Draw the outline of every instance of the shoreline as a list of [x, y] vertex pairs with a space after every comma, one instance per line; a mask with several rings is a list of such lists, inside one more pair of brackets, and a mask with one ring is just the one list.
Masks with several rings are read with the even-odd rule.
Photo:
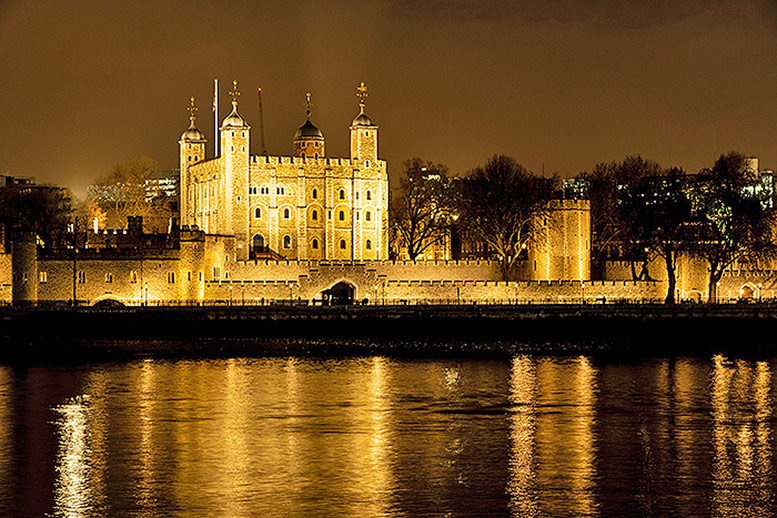
[[687, 355], [733, 352], [740, 354], [773, 355], [777, 348], [777, 304], [684, 304], [534, 305], [459, 305], [335, 306], [315, 307], [300, 305], [95, 308], [43, 307], [0, 307], [0, 363], [79, 362], [140, 358], [204, 358], [286, 356], [343, 356], [382, 355], [404, 357], [510, 356], [516, 354], [593, 354], [642, 356], [654, 354]]

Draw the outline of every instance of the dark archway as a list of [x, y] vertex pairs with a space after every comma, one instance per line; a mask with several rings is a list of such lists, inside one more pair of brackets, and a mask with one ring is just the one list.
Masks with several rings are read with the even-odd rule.
[[125, 304], [120, 301], [116, 299], [110, 298], [104, 298], [94, 303], [92, 307], [105, 309], [120, 308], [126, 308]]
[[349, 305], [353, 304], [355, 295], [355, 287], [351, 284], [345, 281], [340, 281], [329, 289], [322, 291], [322, 297], [325, 305]]
[[261, 234], [257, 234], [253, 236], [252, 249], [254, 253], [262, 253], [266, 251], [265, 249], [264, 238]]

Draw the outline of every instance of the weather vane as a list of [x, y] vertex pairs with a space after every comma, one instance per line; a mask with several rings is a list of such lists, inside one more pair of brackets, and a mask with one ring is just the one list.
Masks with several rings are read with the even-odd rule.
[[190, 100], [190, 104], [187, 108], [187, 110], [190, 114], [190, 119], [194, 120], [196, 116], [196, 111], [197, 113], [198, 109], [195, 104], [195, 97], [191, 96]]
[[233, 104], [237, 104], [237, 100], [240, 95], [240, 93], [238, 90], [238, 82], [237, 80], [233, 80], [233, 85], [232, 89], [229, 93], [229, 94], [232, 98], [232, 102]]
[[311, 93], [307, 91], [306, 96], [306, 104], [305, 102], [306, 110], [306, 114], [308, 119], [310, 118], [311, 114], [311, 109], [312, 105], [311, 100]]
[[365, 101], [368, 95], [367, 92], [367, 88], [364, 82], [362, 81], [356, 90], [357, 90], [357, 94], [356, 95], [358, 99], [359, 97], [359, 104], [364, 107]]

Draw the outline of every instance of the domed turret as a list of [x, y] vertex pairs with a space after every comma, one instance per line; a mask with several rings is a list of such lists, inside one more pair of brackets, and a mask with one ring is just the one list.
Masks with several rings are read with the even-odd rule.
[[190, 100], [191, 103], [188, 109], [190, 113], [190, 122], [189, 126], [182, 134], [180, 139], [181, 141], [200, 142], [206, 141], [206, 137], [196, 126], [196, 112], [198, 109], [195, 105], [195, 100], [193, 95]]
[[325, 156], [325, 141], [324, 136], [320, 129], [311, 122], [311, 95], [309, 91], [306, 95], [306, 121], [295, 133], [293, 144], [293, 155], [299, 157], [306, 157], [317, 158]]
[[352, 126], [376, 126], [364, 112], [365, 108], [365, 100], [367, 97], [367, 88], [363, 81], [361, 83], [357, 88], [357, 96], [360, 100], [359, 104], [360, 110], [359, 114], [354, 118], [352, 122]]
[[353, 121], [350, 127], [351, 139], [351, 159], [367, 168], [377, 160], [378, 147], [378, 127], [365, 113], [365, 101], [367, 97], [367, 87], [363, 81], [356, 89], [356, 95], [359, 100], [359, 113]]
[[232, 110], [228, 116], [222, 121], [222, 128], [228, 127], [244, 128], [249, 126], [248, 125], [245, 120], [238, 112], [238, 106], [237, 97], [241, 94], [237, 89], [237, 83], [236, 79], [233, 83], [233, 89], [230, 93], [233, 98], [231, 103], [232, 105]]

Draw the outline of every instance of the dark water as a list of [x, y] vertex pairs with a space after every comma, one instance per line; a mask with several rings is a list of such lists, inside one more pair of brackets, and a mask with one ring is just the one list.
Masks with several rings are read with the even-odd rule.
[[0, 368], [0, 516], [185, 516], [189, 517], [290, 516], [603, 516], [772, 516], [776, 514], [775, 398], [777, 381], [775, 361], [736, 360], [718, 356], [706, 359], [657, 359], [634, 364], [613, 364], [585, 357], [520, 357], [503, 361], [402, 361], [378, 357], [346, 360], [278, 359], [203, 361], [150, 361], [71, 368]]

